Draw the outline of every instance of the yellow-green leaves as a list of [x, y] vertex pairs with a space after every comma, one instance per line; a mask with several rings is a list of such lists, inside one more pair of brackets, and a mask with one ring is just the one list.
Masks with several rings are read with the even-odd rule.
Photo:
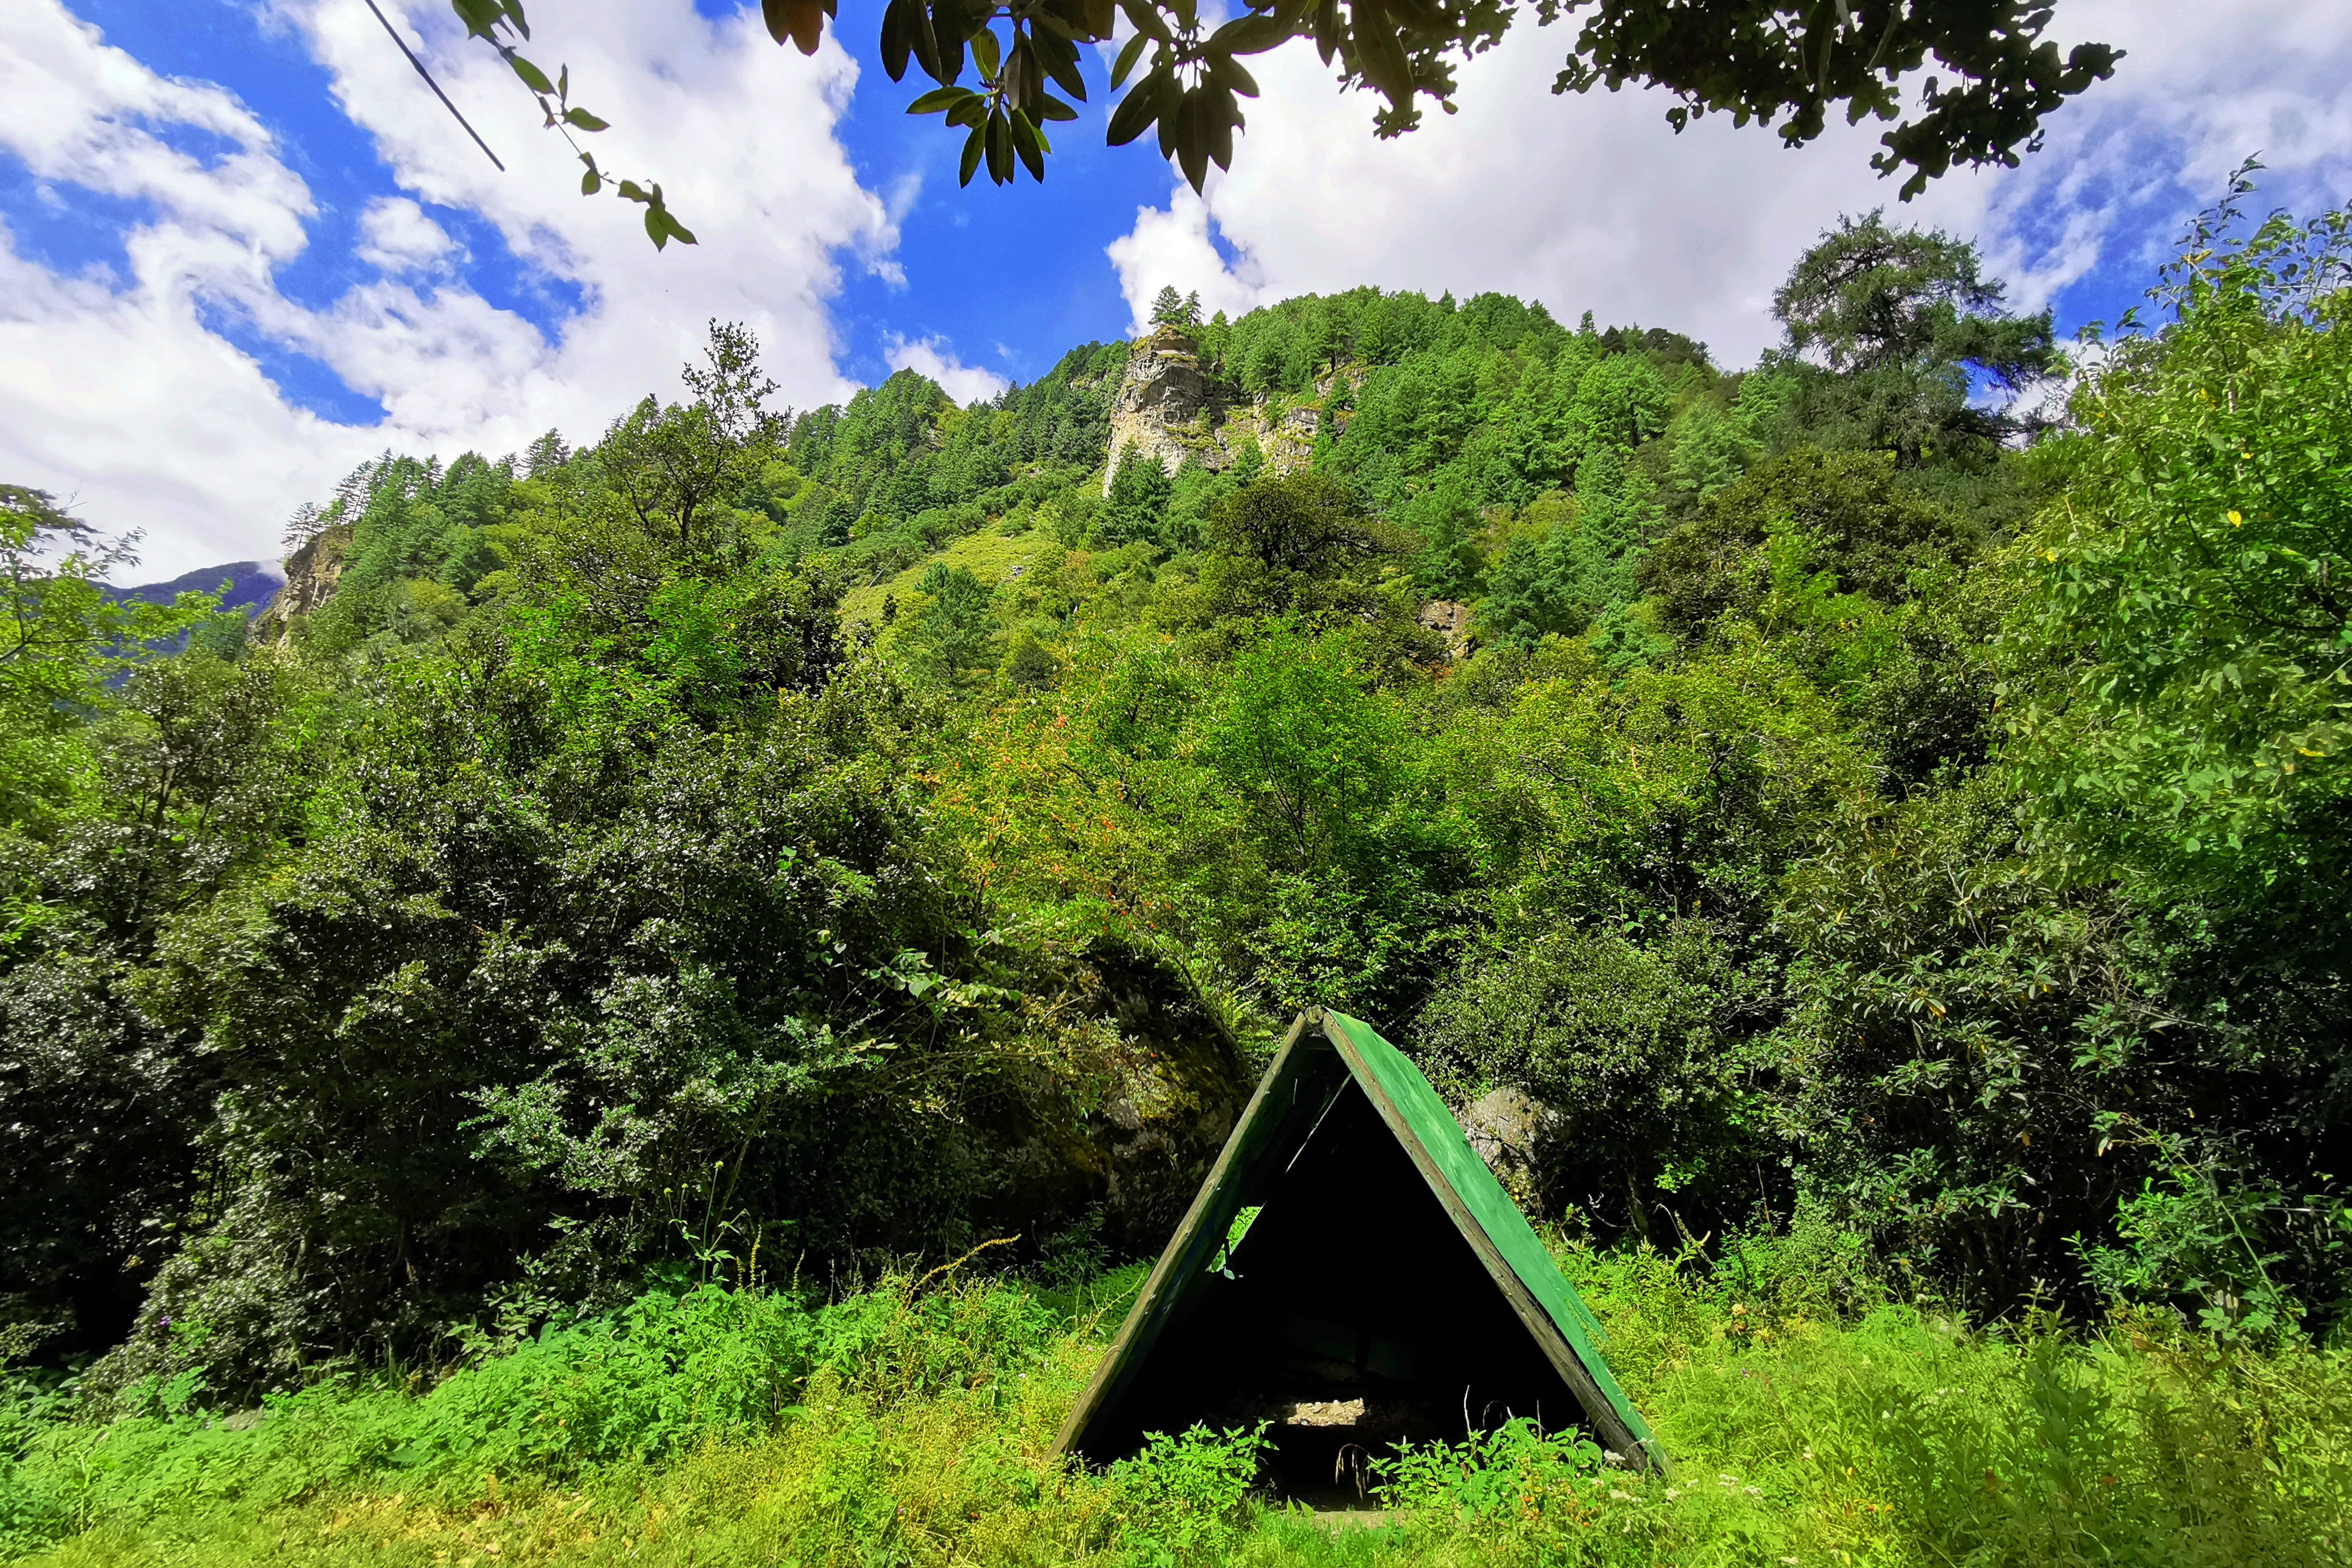
[[[908, 115], [921, 115], [944, 111], [964, 102], [979, 99], [981, 96], [971, 89], [960, 87], [942, 87], [921, 95], [907, 107]], [[956, 123], [951, 118], [949, 123]]]
[[623, 199], [645, 204], [644, 227], [657, 249], [663, 249], [671, 238], [687, 245], [698, 244], [695, 235], [668, 213], [659, 183], [644, 188], [629, 179], [618, 182], [618, 193]]
[[452, 9], [467, 28], [468, 36], [495, 41], [497, 29], [504, 26], [527, 42], [530, 37], [530, 30], [520, 0], [451, 0]]
[[2067, 651], [2069, 658], [2016, 712], [2015, 758], [2029, 784], [2051, 801], [2053, 832], [2083, 863], [2129, 867], [2212, 894], [2254, 901], [2271, 887], [2324, 883], [2347, 875], [2340, 814], [2352, 794], [2351, 617], [2342, 586], [2352, 567], [2352, 374], [2339, 263], [2352, 215], [2333, 213], [2305, 228], [2278, 217], [2239, 237], [2227, 209], [2200, 222], [2164, 295], [2179, 319], [2159, 336], [2123, 336], [2080, 399], [2102, 414], [2076, 442], [2065, 502], [2052, 510], [2013, 638]]

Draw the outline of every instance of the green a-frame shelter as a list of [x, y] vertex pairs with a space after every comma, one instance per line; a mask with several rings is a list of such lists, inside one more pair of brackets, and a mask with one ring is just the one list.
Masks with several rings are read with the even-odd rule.
[[1099, 1464], [1134, 1453], [1148, 1433], [1269, 1421], [1278, 1487], [1295, 1496], [1312, 1496], [1360, 1458], [1400, 1439], [1456, 1438], [1518, 1415], [1555, 1430], [1578, 1426], [1633, 1468], [1664, 1467], [1664, 1457], [1599, 1354], [1600, 1327], [1419, 1070], [1366, 1023], [1335, 1012], [1309, 1009], [1295, 1024], [1063, 1430], [1055, 1449]]

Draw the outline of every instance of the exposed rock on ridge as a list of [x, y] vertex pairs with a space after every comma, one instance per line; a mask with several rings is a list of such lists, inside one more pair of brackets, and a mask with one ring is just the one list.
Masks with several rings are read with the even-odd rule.
[[[1118, 465], [1129, 450], [1144, 458], [1159, 457], [1171, 472], [1199, 447], [1214, 418], [1202, 418], [1209, 411], [1211, 383], [1200, 368], [1197, 341], [1175, 327], [1162, 327], [1131, 347], [1129, 361], [1112, 401], [1108, 465], [1104, 484], [1107, 494]], [[1221, 454], [1220, 468], [1231, 460]]]
[[1113, 398], [1104, 489], [1107, 495], [1124, 455], [1130, 450], [1143, 458], [1158, 457], [1171, 474], [1190, 459], [1216, 473], [1236, 462], [1245, 440], [1255, 442], [1271, 473], [1283, 475], [1308, 465], [1324, 415], [1316, 407], [1292, 407], [1276, 418], [1265, 404], [1237, 407], [1238, 392], [1202, 369], [1197, 340], [1178, 327], [1163, 326], [1131, 346], [1129, 361]]
[[283, 637], [295, 619], [310, 614], [323, 605], [334, 591], [353, 531], [348, 524], [327, 528], [305, 543], [285, 560], [284, 582], [254, 622], [254, 635], [266, 641]]

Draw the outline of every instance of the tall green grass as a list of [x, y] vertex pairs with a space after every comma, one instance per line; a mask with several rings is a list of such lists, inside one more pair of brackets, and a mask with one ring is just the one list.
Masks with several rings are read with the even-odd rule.
[[1633, 1477], [1577, 1437], [1528, 1426], [1391, 1455], [1375, 1469], [1385, 1513], [1341, 1530], [1254, 1494], [1255, 1433], [1171, 1433], [1140, 1458], [1093, 1474], [1049, 1459], [1054, 1435], [1139, 1279], [1135, 1270], [1066, 1292], [1003, 1279], [899, 1279], [831, 1304], [719, 1286], [647, 1296], [615, 1316], [556, 1331], [413, 1392], [392, 1384], [324, 1385], [241, 1415], [207, 1411], [195, 1384], [142, 1390], [140, 1411], [93, 1423], [22, 1386], [0, 1420], [0, 1552], [56, 1564], [401, 1563], [1200, 1564], [2316, 1564], [2352, 1562], [2352, 1366], [2332, 1351], [2213, 1342], [2166, 1319], [1975, 1328], [1867, 1281], [1854, 1254], [1821, 1230], [1738, 1244], [1714, 1260], [1563, 1248], [1563, 1258], [1609, 1331], [1611, 1362], [1676, 1461], [1671, 1476]]

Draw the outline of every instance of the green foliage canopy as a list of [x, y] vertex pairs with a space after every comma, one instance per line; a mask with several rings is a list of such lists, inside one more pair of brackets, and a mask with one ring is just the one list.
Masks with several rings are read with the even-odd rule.
[[2251, 910], [2287, 893], [2291, 908], [2318, 913], [2290, 892], [2338, 884], [2348, 875], [2347, 747], [2352, 747], [2352, 603], [2344, 586], [2352, 565], [2352, 385], [2345, 218], [2338, 213], [2304, 228], [2276, 215], [2242, 238], [2200, 229], [2159, 296], [2175, 318], [2158, 333], [2124, 337], [2076, 394], [2069, 496], [2029, 547], [2033, 588], [2017, 634], [2036, 647], [2040, 672], [2019, 684], [2012, 719], [2025, 785], [2057, 804], [2065, 844], [2093, 865], [2132, 865]]

